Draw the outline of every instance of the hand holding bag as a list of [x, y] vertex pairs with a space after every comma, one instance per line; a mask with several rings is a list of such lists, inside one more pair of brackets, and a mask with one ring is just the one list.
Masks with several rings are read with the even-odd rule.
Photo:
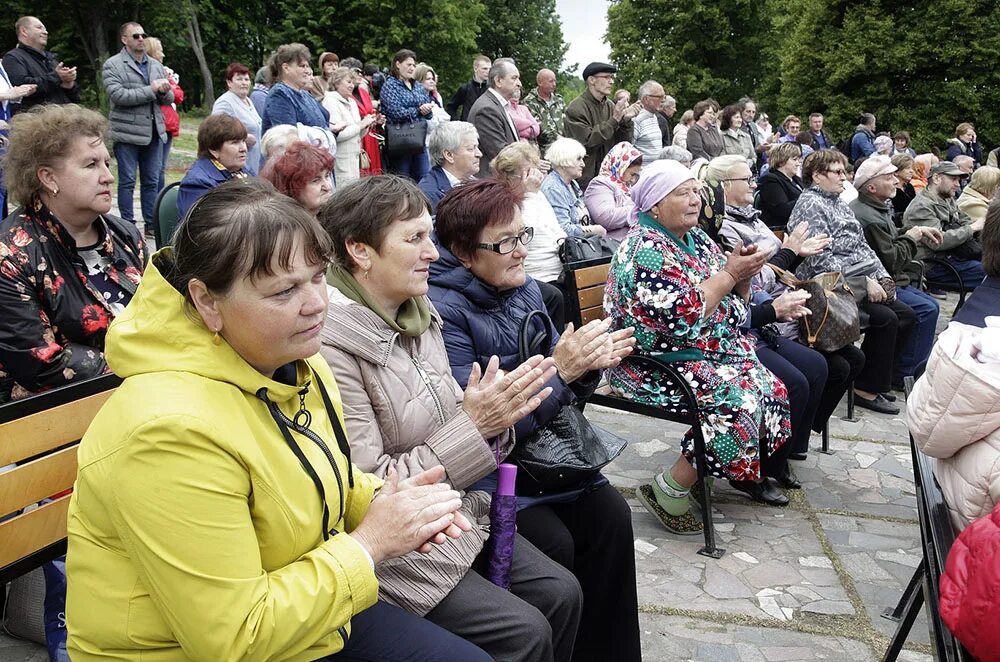
[[780, 280], [791, 288], [804, 290], [810, 294], [810, 298], [805, 302], [811, 314], [800, 318], [799, 338], [801, 342], [818, 351], [831, 352], [836, 351], [860, 339], [860, 329], [858, 305], [852, 292], [847, 286], [840, 272], [825, 272], [807, 280], [799, 280], [793, 274], [773, 265], [769, 265], [778, 275]]
[[[523, 471], [518, 472], [519, 477], [525, 475], [532, 480], [531, 491], [556, 491], [574, 487], [590, 477], [621, 454], [627, 442], [618, 436], [591, 424], [577, 407], [569, 404], [563, 406], [555, 417], [526, 438], [517, 442], [511, 457]], [[551, 324], [542, 311], [532, 311], [522, 322], [519, 333], [519, 358], [521, 362], [536, 354], [547, 355], [552, 336]], [[531, 324], [536, 315], [540, 318], [544, 329], [532, 335]]]

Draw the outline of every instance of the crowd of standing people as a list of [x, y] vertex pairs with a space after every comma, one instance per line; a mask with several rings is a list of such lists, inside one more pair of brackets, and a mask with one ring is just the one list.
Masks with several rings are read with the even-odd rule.
[[[675, 464], [655, 472], [636, 494], [668, 532], [697, 535], [703, 528], [688, 499], [697, 487], [697, 463], [757, 503], [782, 508], [800, 486], [789, 461], [802, 460], [850, 387], [859, 406], [881, 414], [899, 414], [896, 394], [908, 376], [980, 374], [956, 353], [979, 341], [995, 302], [1000, 169], [986, 162], [972, 123], [959, 124], [945, 154], [915, 154], [909, 133], [880, 134], [870, 112], [840, 144], [825, 131], [822, 114], [787, 115], [775, 132], [749, 96], [725, 106], [703, 98], [674, 122], [678, 102], [658, 80], [615, 92], [616, 66], [595, 61], [582, 70], [585, 90], [567, 105], [551, 69], [541, 69], [527, 94], [516, 61], [475, 56], [472, 77], [445, 102], [433, 66], [401, 48], [387, 70], [324, 51], [316, 63], [304, 44], [282, 44], [260, 69], [234, 61], [223, 71], [227, 89], [198, 128], [198, 157], [180, 182], [176, 204], [183, 221], [154, 255], [147, 246], [183, 99], [180, 75], [165, 65], [162, 44], [134, 21], [120, 27], [121, 50], [103, 64], [108, 117], [81, 107], [76, 72], [46, 53], [47, 33], [39, 18], [25, 16], [16, 23], [18, 42], [0, 66], [0, 131], [10, 138], [2, 168], [15, 208], [0, 226], [0, 403], [112, 371], [125, 380], [94, 421], [80, 447], [79, 473], [69, 513], [68, 648], [76, 659], [169, 657], [323, 659], [641, 660], [631, 512], [599, 469], [569, 485], [552, 486], [522, 472], [517, 482], [516, 527], [507, 587], [490, 580], [491, 496], [501, 488], [500, 462], [520, 462], [521, 445], [589, 397], [603, 380], [626, 399], [675, 410], [682, 403], [664, 365], [677, 367], [697, 396], [707, 455], [696, 458], [688, 431]], [[597, 242], [611, 255], [602, 319], [576, 327], [565, 319], [564, 244], [575, 239]], [[849, 285], [863, 337], [820, 348], [801, 333], [811, 297], [796, 285], [834, 273]], [[974, 290], [958, 327], [935, 347], [939, 288]], [[993, 457], [985, 446], [928, 444], [943, 456]], [[983, 515], [985, 495], [967, 490], [955, 518]], [[932, 412], [941, 398], [925, 380], [919, 393]], [[112, 212], [112, 152], [117, 166], [117, 217]], [[971, 459], [948, 464], [956, 476], [968, 476]], [[137, 179], [145, 237], [132, 207]], [[971, 442], [995, 445], [995, 430]]]

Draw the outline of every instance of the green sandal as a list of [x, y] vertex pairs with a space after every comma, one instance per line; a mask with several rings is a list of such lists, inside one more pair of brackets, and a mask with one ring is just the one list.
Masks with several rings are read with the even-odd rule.
[[661, 524], [667, 531], [679, 535], [700, 535], [703, 530], [703, 523], [690, 511], [678, 516], [671, 515], [662, 509], [656, 500], [652, 485], [641, 485], [636, 492], [636, 495], [646, 508]]

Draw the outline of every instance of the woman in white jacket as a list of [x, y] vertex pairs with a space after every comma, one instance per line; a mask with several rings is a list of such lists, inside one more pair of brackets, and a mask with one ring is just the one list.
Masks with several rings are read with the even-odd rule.
[[327, 92], [323, 100], [323, 106], [330, 112], [330, 124], [336, 135], [337, 147], [335, 167], [335, 179], [338, 185], [343, 185], [360, 178], [361, 139], [378, 117], [373, 113], [362, 118], [357, 103], [353, 98], [354, 80], [355, 72], [345, 67], [337, 68], [331, 75], [330, 80], [331, 91]]
[[918, 446], [927, 454], [936, 458], [934, 472], [944, 494], [956, 530], [961, 530], [973, 520], [988, 514], [1000, 500], [1000, 316], [1000, 230], [1000, 200], [995, 199], [990, 205], [981, 239], [983, 250], [983, 265], [987, 276], [940, 336], [930, 356], [925, 374], [917, 383], [907, 403], [907, 417], [910, 430]]

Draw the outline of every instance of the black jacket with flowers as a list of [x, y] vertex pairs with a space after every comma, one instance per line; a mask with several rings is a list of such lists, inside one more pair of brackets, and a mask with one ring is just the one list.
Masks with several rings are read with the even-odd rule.
[[[75, 241], [45, 206], [36, 203], [33, 209], [18, 208], [0, 224], [0, 403], [77, 380], [96, 376], [108, 371], [103, 356], [105, 334], [113, 315], [103, 296], [88, 280], [86, 266], [77, 253]], [[146, 260], [146, 249], [141, 235], [134, 226], [110, 214], [97, 218], [101, 240], [96, 251], [109, 258], [111, 265], [105, 270], [106, 276], [131, 294], [139, 283]]]

